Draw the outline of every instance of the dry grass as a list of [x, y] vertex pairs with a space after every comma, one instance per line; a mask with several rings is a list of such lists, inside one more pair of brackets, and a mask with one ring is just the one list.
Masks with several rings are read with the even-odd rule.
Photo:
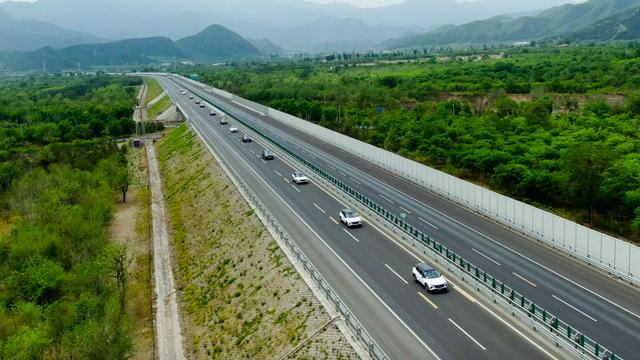
[[[191, 341], [185, 345], [189, 357], [197, 359], [275, 359], [301, 342], [330, 319], [310, 290], [292, 267], [281, 250], [223, 172], [211, 155], [184, 124], [165, 138], [158, 147], [159, 157], [168, 204], [177, 266], [176, 277], [183, 290], [182, 297], [184, 336]], [[336, 327], [332, 326], [293, 357], [303, 359], [340, 359], [357, 358], [353, 351]]]

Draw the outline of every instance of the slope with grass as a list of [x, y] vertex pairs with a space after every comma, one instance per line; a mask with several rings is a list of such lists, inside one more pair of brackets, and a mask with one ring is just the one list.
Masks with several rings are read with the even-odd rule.
[[[213, 157], [186, 125], [182, 125], [159, 143], [158, 152], [168, 205], [177, 265], [177, 281], [184, 290], [182, 295], [183, 319], [183, 333], [190, 343], [185, 344], [189, 357], [221, 359], [272, 359], [281, 356], [304, 340], [331, 319], [295, 270], [249, 206], [239, 194]], [[290, 358], [305, 359], [355, 359], [356, 355], [334, 324]]]

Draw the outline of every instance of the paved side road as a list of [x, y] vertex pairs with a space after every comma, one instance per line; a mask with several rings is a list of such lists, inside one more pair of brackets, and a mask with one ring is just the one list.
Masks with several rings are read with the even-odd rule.
[[154, 255], [154, 273], [155, 289], [154, 300], [157, 359], [162, 360], [177, 360], [185, 358], [182, 346], [182, 338], [179, 315], [171, 265], [170, 247], [160, 174], [154, 146], [152, 141], [147, 141], [145, 145], [147, 153], [152, 202], [152, 227]]

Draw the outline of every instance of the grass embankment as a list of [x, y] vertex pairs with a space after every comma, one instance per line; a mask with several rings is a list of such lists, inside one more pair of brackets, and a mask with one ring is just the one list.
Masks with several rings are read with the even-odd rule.
[[127, 250], [128, 280], [126, 310], [132, 320], [131, 329], [133, 348], [131, 359], [136, 360], [151, 359], [154, 355], [154, 340], [152, 302], [151, 268], [150, 199], [148, 185], [146, 161], [146, 152], [142, 149], [131, 149], [127, 154], [127, 158], [132, 176], [126, 203], [117, 202], [114, 214], [114, 218], [110, 228], [110, 237], [113, 242], [125, 246]]
[[[172, 132], [157, 146], [168, 205], [177, 264], [177, 281], [184, 290], [181, 296], [183, 311], [183, 333], [190, 343], [185, 344], [189, 357], [223, 359], [276, 359], [303, 341], [312, 333], [331, 319], [300, 277], [257, 217], [237, 191], [213, 157], [189, 128], [183, 125]], [[352, 349], [334, 324], [290, 358], [307, 359], [341, 359], [356, 358]]]
[[156, 119], [159, 115], [163, 114], [172, 104], [171, 98], [169, 96], [165, 95], [157, 102], [151, 106], [147, 108], [148, 120], [152, 120]]
[[144, 81], [147, 87], [147, 92], [144, 101], [145, 106], [147, 104], [158, 96], [163, 92], [163, 90], [159, 83], [158, 84], [157, 80], [150, 78], [146, 77], [145, 76]]

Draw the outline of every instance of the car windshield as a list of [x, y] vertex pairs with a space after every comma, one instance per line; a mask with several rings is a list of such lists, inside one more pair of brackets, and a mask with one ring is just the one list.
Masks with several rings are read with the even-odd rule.
[[345, 211], [345, 216], [348, 218], [353, 218], [358, 217], [358, 214], [354, 211]]
[[303, 177], [305, 176], [304, 173], [300, 172], [296, 172], [295, 175], [297, 177]]
[[267, 150], [265, 150], [264, 153], [266, 155], [271, 155], [272, 154], [271, 151]]
[[434, 269], [432, 269], [424, 271], [425, 277], [429, 279], [432, 279], [440, 277], [441, 275], [438, 271]]

